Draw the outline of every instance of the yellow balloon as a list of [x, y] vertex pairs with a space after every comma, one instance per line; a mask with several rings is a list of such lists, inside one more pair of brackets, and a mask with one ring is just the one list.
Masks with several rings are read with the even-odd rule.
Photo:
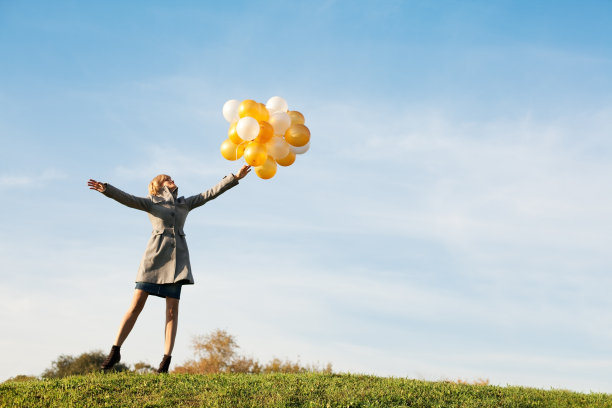
[[259, 110], [257, 120], [260, 121], [268, 121], [270, 116], [265, 104], [261, 103], [259, 103], [258, 106], [259, 106]]
[[268, 156], [267, 154], [267, 150], [264, 144], [253, 141], [248, 144], [244, 152], [244, 156], [246, 163], [254, 167], [260, 166], [264, 164]]
[[260, 130], [258, 135], [255, 140], [256, 141], [261, 143], [265, 143], [269, 141], [274, 135], [274, 130], [272, 126], [272, 125], [265, 121], [260, 121], [259, 124], [260, 126]]
[[260, 178], [264, 179], [268, 179], [272, 178], [275, 174], [277, 170], [277, 164], [272, 157], [268, 156], [266, 160], [262, 166], [255, 167], [255, 172]]
[[286, 157], [276, 160], [277, 163], [282, 166], [286, 167], [291, 165], [295, 162], [296, 156], [296, 155], [290, 148], [289, 152]]
[[289, 127], [285, 133], [285, 140], [291, 145], [296, 147], [300, 147], [306, 145], [310, 140], [310, 131], [305, 125], [301, 124], [294, 124]]
[[298, 111], [287, 111], [288, 114], [291, 120], [291, 124], [302, 124], [302, 126], [305, 122], [305, 119], [303, 115], [303, 114]]
[[236, 144], [240, 144], [244, 142], [237, 133], [236, 129], [237, 125], [237, 122], [235, 122], [230, 125], [230, 127], [228, 131], [228, 136], [231, 141]]
[[256, 118], [258, 114], [260, 109], [258, 103], [253, 100], [247, 99], [240, 103], [238, 111], [240, 118], [246, 117], [248, 116]]
[[226, 139], [221, 145], [220, 149], [222, 156], [228, 160], [233, 161], [238, 159], [243, 156], [245, 149], [245, 143], [238, 145], [234, 143], [229, 139]]

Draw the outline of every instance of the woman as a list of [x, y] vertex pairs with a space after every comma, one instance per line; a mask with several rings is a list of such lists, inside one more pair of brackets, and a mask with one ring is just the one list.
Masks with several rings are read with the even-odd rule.
[[217, 197], [224, 192], [233, 187], [250, 172], [250, 166], [244, 165], [236, 175], [230, 174], [214, 187], [203, 193], [186, 198], [177, 196], [178, 189], [171, 177], [162, 174], [154, 178], [149, 185], [149, 196], [145, 198], [132, 196], [106, 183], [102, 183], [92, 179], [87, 182], [90, 189], [96, 190], [126, 206], [147, 212], [153, 225], [153, 231], [138, 270], [134, 295], [130, 306], [122, 321], [114, 343], [108, 356], [101, 366], [106, 372], [121, 360], [120, 348], [133, 327], [149, 295], [166, 298], [165, 351], [157, 372], [162, 373], [168, 372], [177, 329], [178, 317], [178, 308], [182, 284], [194, 284], [183, 227], [187, 216], [190, 211]]

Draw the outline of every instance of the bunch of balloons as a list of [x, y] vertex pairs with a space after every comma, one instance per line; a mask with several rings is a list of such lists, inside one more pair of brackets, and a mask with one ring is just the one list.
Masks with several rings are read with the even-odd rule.
[[288, 110], [288, 104], [284, 99], [275, 95], [264, 104], [248, 99], [241, 102], [234, 99], [227, 101], [223, 107], [223, 116], [230, 124], [228, 132], [228, 138], [221, 145], [221, 154], [228, 160], [234, 161], [244, 157], [246, 163], [254, 167], [256, 174], [263, 179], [270, 179], [276, 174], [277, 164], [281, 166], [290, 166], [296, 161], [296, 155], [305, 153], [310, 148], [310, 130], [304, 125], [305, 119], [301, 112]]

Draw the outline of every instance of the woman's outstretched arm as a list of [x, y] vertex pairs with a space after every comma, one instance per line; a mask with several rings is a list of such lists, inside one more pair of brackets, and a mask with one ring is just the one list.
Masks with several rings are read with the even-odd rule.
[[231, 188], [237, 185], [239, 180], [245, 177], [251, 170], [251, 166], [244, 165], [236, 175], [232, 174], [224, 177], [217, 185], [202, 193], [187, 198], [186, 202], [190, 210], [196, 208], [217, 197]]
[[148, 212], [151, 209], [152, 203], [149, 198], [137, 197], [124, 192], [121, 190], [107, 183], [102, 183], [92, 179], [89, 179], [88, 184], [90, 189], [98, 191], [122, 204], [132, 208]]

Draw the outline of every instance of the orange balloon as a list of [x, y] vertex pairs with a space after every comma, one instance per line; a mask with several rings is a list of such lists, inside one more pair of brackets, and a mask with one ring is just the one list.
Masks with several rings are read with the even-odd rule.
[[240, 144], [244, 142], [237, 133], [236, 129], [237, 125], [237, 122], [235, 122], [230, 125], [230, 127], [228, 131], [228, 136], [231, 141], [236, 144]]
[[260, 126], [260, 130], [258, 135], [255, 140], [256, 141], [261, 143], [265, 143], [269, 141], [274, 135], [274, 130], [272, 126], [272, 125], [265, 121], [260, 121], [259, 124]]
[[255, 167], [255, 172], [260, 178], [264, 179], [268, 179], [272, 178], [275, 174], [277, 170], [277, 164], [272, 157], [268, 156], [266, 160], [262, 166]]
[[302, 124], [302, 126], [305, 122], [305, 119], [303, 115], [303, 114], [298, 111], [286, 111], [289, 116], [291, 120], [291, 124]]
[[247, 99], [241, 102], [238, 110], [240, 119], [248, 116], [256, 118], [259, 112], [259, 106], [256, 101]]
[[296, 156], [296, 154], [290, 148], [288, 155], [285, 157], [275, 161], [280, 165], [286, 167], [291, 165], [295, 162]]
[[229, 139], [226, 139], [221, 145], [220, 149], [222, 156], [228, 160], [233, 161], [238, 159], [243, 156], [245, 149], [245, 143], [238, 145], [234, 143]]
[[290, 144], [296, 147], [300, 147], [306, 145], [310, 140], [310, 131], [305, 125], [301, 124], [292, 124], [285, 133], [285, 140]]
[[246, 163], [254, 167], [260, 166], [264, 164], [268, 156], [267, 154], [267, 150], [264, 144], [253, 141], [248, 144], [244, 152], [244, 156]]
[[260, 117], [255, 118], [259, 121], [268, 121], [270, 116], [269, 112], [266, 107], [265, 104], [261, 103], [259, 103], [259, 111], [258, 116]]

